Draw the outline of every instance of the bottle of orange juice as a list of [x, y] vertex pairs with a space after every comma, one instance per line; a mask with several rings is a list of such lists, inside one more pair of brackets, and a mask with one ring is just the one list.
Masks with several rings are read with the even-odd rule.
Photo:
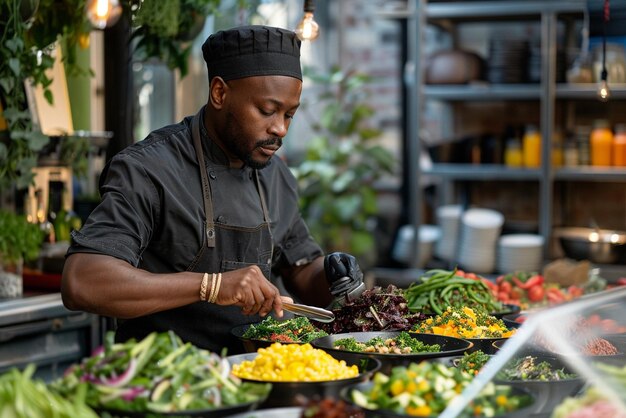
[[528, 125], [526, 128], [523, 139], [523, 163], [526, 168], [538, 168], [541, 164], [541, 135], [535, 125]]
[[626, 124], [618, 124], [615, 128], [615, 136], [613, 140], [612, 155], [613, 161], [613, 165], [622, 167], [626, 166]]
[[593, 128], [590, 135], [591, 161], [591, 166], [610, 166], [612, 162], [613, 135], [608, 121], [603, 119], [594, 121]]
[[509, 138], [506, 144], [504, 159], [506, 167], [519, 167], [523, 166], [523, 157], [522, 148], [520, 144], [519, 138]]

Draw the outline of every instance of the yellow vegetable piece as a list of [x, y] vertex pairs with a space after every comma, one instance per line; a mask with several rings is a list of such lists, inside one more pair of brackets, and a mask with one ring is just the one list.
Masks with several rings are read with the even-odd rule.
[[309, 344], [288, 344], [274, 343], [270, 347], [258, 349], [256, 358], [251, 361], [246, 361], [232, 366], [232, 374], [240, 378], [244, 378], [253, 380], [272, 381], [278, 382], [283, 381], [298, 381], [305, 382], [335, 380], [357, 377], [359, 373], [357, 365], [348, 366], [343, 360], [339, 361], [321, 349], [315, 349]]

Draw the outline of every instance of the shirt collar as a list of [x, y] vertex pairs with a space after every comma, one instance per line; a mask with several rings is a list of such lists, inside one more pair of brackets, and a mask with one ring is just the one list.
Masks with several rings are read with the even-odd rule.
[[225, 152], [221, 149], [219, 145], [209, 137], [204, 122], [204, 117], [205, 107], [203, 107], [201, 111], [200, 126], [200, 135], [203, 149], [206, 154], [207, 158], [213, 162], [222, 165], [229, 166], [230, 164], [229, 159]]

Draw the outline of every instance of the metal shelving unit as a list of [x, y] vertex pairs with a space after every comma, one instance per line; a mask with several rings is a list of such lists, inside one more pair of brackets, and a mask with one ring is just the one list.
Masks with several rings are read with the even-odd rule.
[[[539, 232], [545, 239], [544, 253], [547, 257], [552, 228], [553, 192], [555, 181], [609, 181], [626, 182], [626, 170], [610, 168], [580, 167], [574, 168], [556, 168], [551, 165], [551, 141], [542, 141], [541, 155], [543, 163], [539, 169], [514, 169], [492, 164], [445, 164], [437, 163], [423, 172], [419, 165], [421, 148], [417, 139], [422, 124], [418, 116], [425, 100], [437, 100], [449, 102], [474, 101], [535, 101], [539, 103], [541, 133], [543, 138], [552, 138], [554, 130], [555, 112], [560, 100], [596, 100], [596, 85], [573, 85], [556, 83], [556, 56], [558, 19], [568, 17], [581, 18], [588, 5], [586, 0], [518, 1], [493, 1], [439, 2], [430, 4], [425, 0], [408, 0], [407, 9], [382, 12], [380, 17], [405, 20], [407, 24], [407, 61], [405, 65], [406, 111], [406, 162], [409, 222], [417, 229], [422, 219], [421, 209], [417, 203], [421, 199], [420, 178], [424, 176], [442, 179], [442, 193], [449, 196], [451, 183], [459, 181], [534, 181], [539, 183]], [[537, 84], [524, 84], [494, 85], [487, 83], [474, 83], [467, 85], [424, 85], [423, 80], [423, 65], [414, 65], [421, 62], [425, 29], [429, 23], [450, 29], [456, 25], [467, 22], [492, 22], [503, 19], [513, 22], [522, 21], [537, 21], [540, 25], [541, 49], [541, 82]], [[612, 99], [626, 99], [626, 85], [611, 85]], [[413, 253], [418, 251], [416, 242]]]

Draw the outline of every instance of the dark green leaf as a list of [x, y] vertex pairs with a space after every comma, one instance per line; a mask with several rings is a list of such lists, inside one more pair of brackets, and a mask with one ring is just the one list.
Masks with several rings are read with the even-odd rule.
[[8, 63], [9, 67], [13, 73], [16, 77], [20, 77], [21, 75], [21, 66], [20, 62], [18, 58], [9, 58]]

